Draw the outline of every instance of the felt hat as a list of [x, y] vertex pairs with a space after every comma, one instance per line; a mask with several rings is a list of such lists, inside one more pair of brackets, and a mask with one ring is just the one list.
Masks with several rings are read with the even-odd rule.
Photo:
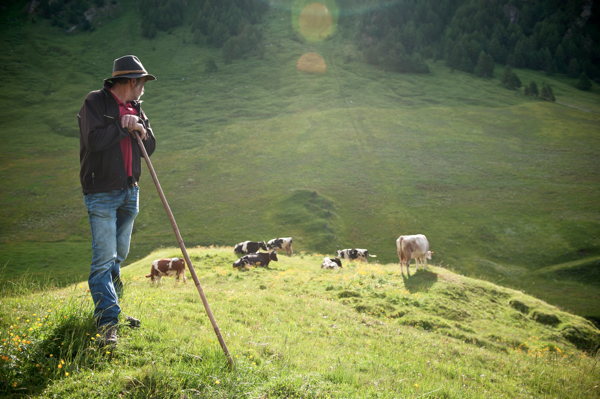
[[154, 80], [157, 78], [153, 75], [149, 74], [143, 66], [140, 60], [134, 55], [126, 55], [114, 60], [113, 67], [112, 76], [104, 80], [107, 83], [113, 84], [112, 79], [123, 78], [140, 78], [144, 77], [148, 80]]

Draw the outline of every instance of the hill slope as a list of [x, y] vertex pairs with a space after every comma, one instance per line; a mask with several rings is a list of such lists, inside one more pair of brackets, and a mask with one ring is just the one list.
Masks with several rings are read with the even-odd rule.
[[374, 397], [501, 398], [530, 397], [597, 398], [598, 362], [587, 350], [600, 344], [600, 332], [585, 320], [519, 292], [456, 274], [435, 265], [407, 276], [400, 274], [395, 264], [346, 264], [341, 270], [320, 270], [321, 255], [282, 256], [270, 269], [253, 268], [245, 272], [232, 269], [233, 248], [194, 248], [190, 253], [224, 338], [235, 360], [236, 368], [230, 373], [192, 282], [178, 283], [169, 278], [156, 287], [145, 278], [152, 258], [178, 256], [178, 249], [165, 249], [154, 253], [123, 270], [126, 288], [122, 306], [125, 312], [142, 318], [141, 330], [121, 329], [121, 339], [117, 349], [100, 349], [95, 342], [89, 294], [84, 283], [42, 294], [26, 293], [3, 300], [0, 306], [2, 392], [29, 393], [34, 397], [152, 397], [178, 397], [361, 398]]
[[[218, 51], [191, 45], [191, 32], [181, 27], [147, 41], [139, 37], [140, 23], [136, 10], [124, 6], [117, 16], [93, 32], [69, 36], [45, 23], [2, 14], [0, 60], [2, 65], [0, 178], [4, 188], [0, 196], [0, 251], [8, 277], [28, 275], [71, 283], [85, 278], [89, 256], [89, 229], [78, 183], [78, 142], [75, 116], [87, 91], [98, 88], [116, 56], [134, 52], [159, 79], [146, 87], [145, 104], [160, 144], [153, 160], [188, 245], [229, 245], [244, 240], [293, 235], [298, 249], [328, 253], [343, 247], [365, 247], [386, 263], [395, 260], [394, 240], [399, 234], [422, 232], [429, 236], [438, 263], [463, 272], [528, 289], [582, 315], [600, 317], [598, 284], [569, 277], [567, 283], [547, 281], [532, 271], [564, 262], [592, 259], [599, 251], [597, 148], [599, 144], [600, 110], [596, 86], [589, 94], [575, 90], [567, 78], [517, 70], [523, 81], [548, 81], [554, 88], [558, 103], [541, 102], [501, 88], [497, 79], [477, 79], [430, 61], [432, 73], [426, 76], [390, 74], [363, 64], [351, 36], [341, 30], [327, 42], [305, 43], [294, 33], [288, 12], [272, 8], [263, 29], [267, 44], [263, 59], [252, 58], [224, 64]], [[142, 209], [135, 228], [132, 261], [174, 241], [168, 223], [146, 173], [142, 182]], [[324, 75], [304, 74], [295, 69], [298, 58], [309, 51], [321, 54], [329, 67]], [[217, 60], [218, 72], [206, 73], [207, 62]], [[560, 287], [567, 287], [566, 295], [554, 296]]]

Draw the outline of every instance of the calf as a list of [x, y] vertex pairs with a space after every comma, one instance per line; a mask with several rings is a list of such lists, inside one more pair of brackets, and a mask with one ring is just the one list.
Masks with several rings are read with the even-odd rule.
[[417, 271], [421, 263], [423, 267], [427, 265], [427, 259], [431, 259], [432, 251], [429, 250], [429, 243], [425, 235], [421, 234], [417, 234], [415, 235], [402, 235], [396, 240], [397, 254], [399, 258], [401, 271], [402, 273], [402, 264], [406, 262], [407, 273], [409, 273], [410, 260], [415, 258], [416, 269]]
[[186, 281], [185, 272], [185, 263], [184, 259], [178, 258], [174, 258], [170, 259], [159, 259], [152, 262], [151, 270], [149, 275], [146, 275], [147, 278], [151, 278], [151, 282], [160, 282], [162, 276], [169, 276], [176, 275], [176, 279], [179, 280], [182, 276], [184, 282]]
[[337, 256], [343, 259], [354, 260], [364, 261], [368, 261], [368, 257], [376, 257], [376, 255], [369, 255], [367, 249], [359, 249], [353, 248], [351, 249], [337, 250]]
[[321, 265], [321, 268], [326, 269], [335, 269], [342, 268], [342, 264], [340, 259], [336, 257], [333, 258], [325, 257]]
[[290, 256], [293, 254], [292, 243], [292, 237], [285, 237], [283, 238], [276, 238], [268, 241], [267, 245], [270, 250], [275, 249], [280, 249], [285, 250], [287, 255]]
[[258, 242], [248, 241], [237, 243], [233, 251], [237, 254], [243, 254], [256, 253], [261, 249], [268, 250], [266, 243], [263, 241]]
[[270, 253], [264, 253], [260, 252], [246, 255], [240, 258], [233, 263], [233, 267], [237, 267], [241, 268], [249, 265], [256, 266], [268, 267], [270, 261], [278, 261], [277, 255], [275, 251], [271, 251]]

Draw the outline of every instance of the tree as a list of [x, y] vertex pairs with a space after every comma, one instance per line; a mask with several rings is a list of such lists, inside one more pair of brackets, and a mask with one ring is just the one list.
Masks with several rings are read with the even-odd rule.
[[582, 72], [575, 86], [577, 88], [580, 90], [587, 91], [591, 90], [592, 86], [592, 84], [590, 80], [587, 75], [583, 72]]
[[481, 51], [476, 65], [474, 71], [475, 74], [480, 77], [490, 78], [493, 77], [494, 67], [494, 61], [492, 57], [483, 51]]
[[533, 81], [531, 81], [528, 86], [527, 85], [524, 89], [525, 95], [536, 97], [540, 96], [539, 95], [539, 92], [537, 84]]
[[504, 71], [501, 82], [502, 85], [507, 88], [513, 90], [515, 90], [521, 87], [522, 85], [521, 81], [517, 75], [513, 72], [511, 68], [507, 66]]
[[553, 102], [555, 101], [555, 97], [552, 89], [548, 84], [544, 83], [541, 90], [540, 94], [540, 98], [541, 98], [547, 101], [551, 101]]

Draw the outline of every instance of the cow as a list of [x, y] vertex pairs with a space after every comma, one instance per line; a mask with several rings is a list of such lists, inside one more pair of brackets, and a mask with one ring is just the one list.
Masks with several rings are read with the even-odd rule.
[[418, 270], [420, 263], [424, 268], [427, 264], [427, 259], [431, 259], [432, 253], [429, 247], [429, 243], [425, 235], [421, 234], [417, 234], [415, 235], [400, 235], [396, 241], [397, 254], [399, 258], [401, 273], [402, 271], [402, 264], [406, 262], [407, 274], [409, 273], [410, 260], [415, 258], [416, 270]]
[[241, 268], [247, 266], [257, 266], [268, 267], [270, 261], [278, 261], [277, 255], [275, 251], [272, 251], [268, 253], [259, 252], [246, 255], [240, 258], [233, 263], [233, 267]]
[[268, 250], [266, 243], [263, 241], [258, 242], [248, 241], [237, 243], [233, 251], [237, 254], [242, 254], [256, 253], [261, 249]]
[[163, 259], [157, 259], [152, 262], [150, 274], [146, 275], [146, 278], [150, 278], [152, 282], [160, 282], [162, 276], [170, 276], [175, 275], [178, 282], [182, 278], [184, 282], [186, 281], [185, 272], [185, 263], [184, 259], [178, 258], [172, 258], [170, 259], [167, 258]]
[[368, 261], [368, 257], [376, 257], [376, 255], [372, 255], [368, 254], [368, 249], [361, 249], [353, 248], [351, 249], [345, 249], [336, 251], [338, 257], [342, 259], [355, 260], [364, 261]]
[[276, 249], [280, 249], [285, 250], [287, 255], [290, 256], [293, 254], [292, 241], [292, 237], [286, 237], [282, 238], [276, 238], [268, 241], [267, 245], [270, 251], [271, 250]]
[[321, 265], [321, 268], [326, 269], [335, 269], [342, 268], [342, 263], [340, 259], [336, 257], [332, 258], [328, 257], [325, 257]]

